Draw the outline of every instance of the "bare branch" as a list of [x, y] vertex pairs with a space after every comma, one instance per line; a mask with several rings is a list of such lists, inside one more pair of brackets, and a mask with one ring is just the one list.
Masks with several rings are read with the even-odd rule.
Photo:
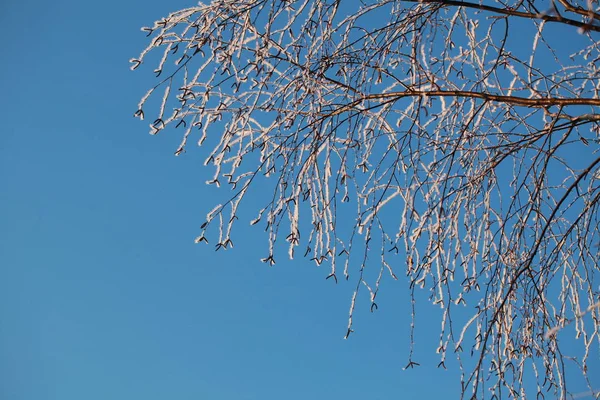
[[[217, 251], [233, 247], [236, 220], [252, 205], [245, 201], [250, 191], [258, 191], [265, 204], [252, 210], [251, 224], [264, 228], [268, 242], [262, 262], [274, 267], [282, 252], [293, 258], [299, 254], [318, 265], [329, 265], [323, 277], [333, 284], [351, 280], [352, 292], [345, 338], [359, 325], [355, 311], [364, 304], [373, 313], [383, 304], [376, 299], [386, 279], [408, 287], [412, 303], [410, 338], [406, 368], [418, 367], [416, 303], [426, 296], [441, 312], [438, 350], [440, 368], [448, 368], [448, 354], [454, 355], [461, 370], [462, 395], [480, 398], [569, 398], [568, 377], [580, 372], [590, 393], [598, 393], [588, 378], [589, 358], [600, 337], [600, 216], [600, 46], [596, 36], [600, 26], [597, 4], [588, 0], [514, 1], [487, 4], [449, 0], [342, 2], [338, 0], [217, 0], [173, 13], [144, 30], [150, 43], [132, 63], [132, 70], [153, 62], [156, 82], [140, 102], [134, 115], [142, 120], [151, 106], [157, 109], [149, 130], [154, 135], [173, 125], [183, 133], [174, 154], [181, 155], [194, 137], [206, 150], [205, 164], [215, 170], [208, 184], [231, 188], [229, 199], [208, 212], [196, 242], [211, 243]], [[568, 325], [576, 334], [571, 347], [556, 339]]]

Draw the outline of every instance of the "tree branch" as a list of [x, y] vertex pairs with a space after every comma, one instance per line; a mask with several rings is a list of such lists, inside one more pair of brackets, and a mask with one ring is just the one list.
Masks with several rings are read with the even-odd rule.
[[549, 22], [554, 22], [561, 23], [592, 31], [600, 32], [600, 26], [591, 25], [591, 24], [556, 15], [541, 14], [518, 11], [508, 8], [502, 8], [475, 3], [452, 0], [407, 0], [408, 2], [429, 3], [438, 4], [442, 6], [453, 6], [464, 7], [482, 10], [505, 15], [513, 16], [530, 19], [537, 19]]
[[455, 97], [476, 98], [495, 102], [535, 108], [554, 106], [561, 106], [561, 107], [573, 105], [588, 106], [600, 106], [600, 99], [588, 98], [560, 98], [556, 97], [534, 99], [516, 96], [497, 95], [479, 92], [467, 91], [457, 91], [435, 90], [431, 91], [417, 90], [407, 90], [407, 91], [383, 93], [373, 94], [367, 95], [348, 104], [341, 106], [328, 115], [331, 116], [338, 115], [353, 108], [362, 102], [368, 100], [375, 100], [395, 98], [399, 99], [406, 97]]

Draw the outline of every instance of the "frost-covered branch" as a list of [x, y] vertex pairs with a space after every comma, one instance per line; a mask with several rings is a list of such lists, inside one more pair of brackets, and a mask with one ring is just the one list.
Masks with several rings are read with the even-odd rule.
[[[300, 254], [318, 265], [328, 264], [325, 277], [332, 282], [351, 280], [354, 287], [346, 336], [354, 331], [355, 309], [361, 306], [363, 293], [372, 312], [382, 283], [388, 278], [405, 282], [414, 302], [410, 337], [414, 339], [416, 303], [425, 294], [440, 310], [440, 367], [446, 368], [448, 351], [455, 356], [462, 371], [462, 394], [483, 397], [569, 396], [564, 366], [574, 359], [583, 375], [600, 334], [599, 242], [600, 170], [600, 59], [598, 11], [596, 2], [563, 0], [475, 3], [450, 0], [401, 1], [395, 0], [346, 1], [332, 0], [215, 0], [173, 13], [145, 29], [150, 43], [132, 63], [132, 70], [151, 62], [157, 81], [139, 103], [135, 116], [141, 118], [154, 109], [150, 132], [155, 135], [170, 126], [182, 130], [182, 139], [174, 154], [183, 155], [191, 139], [207, 148], [205, 164], [215, 169], [208, 184], [231, 188], [230, 198], [207, 213], [196, 242], [211, 242], [218, 250], [233, 247], [234, 226], [250, 192], [259, 190], [264, 202], [250, 222], [266, 229], [265, 264], [274, 265], [283, 252], [292, 258]], [[570, 321], [577, 331], [578, 359], [564, 354], [556, 337]], [[411, 340], [407, 367], [419, 366]], [[537, 393], [526, 388], [525, 376], [537, 378]]]

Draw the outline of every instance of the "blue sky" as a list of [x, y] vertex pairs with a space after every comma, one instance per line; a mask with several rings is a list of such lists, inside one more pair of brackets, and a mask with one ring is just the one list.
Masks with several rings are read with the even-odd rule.
[[223, 194], [203, 184], [212, 171], [204, 169], [200, 150], [190, 148], [184, 157], [173, 157], [181, 137], [169, 130], [151, 138], [147, 133], [147, 124], [132, 118], [138, 101], [152, 82], [152, 73], [131, 73], [128, 60], [137, 55], [147, 42], [140, 29], [172, 11], [195, 3], [183, 1], [21, 1], [7, 0], [0, 5], [0, 23], [5, 32], [2, 47], [0, 106], [2, 125], [0, 143], [0, 398], [9, 400], [72, 399], [262, 399], [367, 399], [456, 397], [460, 390], [456, 370], [438, 370], [436, 353], [439, 309], [424, 303], [419, 310], [415, 360], [421, 363], [421, 368], [403, 371], [408, 355], [410, 312], [406, 281], [386, 281], [378, 299], [379, 311], [369, 314], [369, 301], [360, 302], [354, 326], [356, 334], [343, 341], [353, 283], [336, 285], [324, 279], [326, 272], [303, 260], [290, 262], [281, 257], [273, 269], [260, 262], [267, 248], [266, 237], [240, 223], [234, 249], [216, 253], [210, 247], [193, 244], [204, 216]]

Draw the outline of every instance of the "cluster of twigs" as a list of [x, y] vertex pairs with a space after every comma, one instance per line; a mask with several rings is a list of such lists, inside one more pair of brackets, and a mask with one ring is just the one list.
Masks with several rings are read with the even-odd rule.
[[[208, 4], [177, 11], [146, 29], [151, 43], [131, 65], [136, 70], [153, 51], [161, 54], [156, 66], [157, 84], [141, 99], [136, 116], [144, 118], [147, 99], [161, 95], [159, 110], [149, 128], [154, 135], [170, 125], [183, 129], [183, 139], [175, 154], [183, 153], [189, 139], [215, 144], [205, 162], [216, 170], [209, 184], [230, 186], [232, 197], [209, 212], [197, 241], [203, 242], [214, 228], [217, 249], [231, 247], [234, 222], [246, 196], [259, 183], [272, 189], [252, 224], [262, 223], [268, 233], [268, 251], [263, 261], [273, 266], [284, 239], [290, 258], [298, 250], [317, 264], [329, 265], [328, 280], [353, 279], [357, 284], [351, 303], [347, 336], [352, 332], [357, 294], [362, 290], [369, 292], [372, 312], [382, 278], [405, 275], [414, 301], [417, 288], [429, 289], [430, 300], [442, 308], [439, 351], [443, 368], [448, 353], [455, 353], [462, 370], [462, 392], [479, 398], [520, 397], [531, 395], [567, 398], [565, 363], [572, 359], [586, 377], [588, 359], [599, 342], [600, 318], [599, 257], [600, 149], [600, 46], [597, 42], [600, 20], [595, 3], [565, 0], [474, 3], [451, 0], [396, 1], [287, 0], [215, 0]], [[562, 354], [557, 331], [571, 321], [582, 346], [578, 359]], [[524, 376], [529, 368], [538, 380], [525, 386]], [[411, 344], [409, 366], [415, 366]]]

